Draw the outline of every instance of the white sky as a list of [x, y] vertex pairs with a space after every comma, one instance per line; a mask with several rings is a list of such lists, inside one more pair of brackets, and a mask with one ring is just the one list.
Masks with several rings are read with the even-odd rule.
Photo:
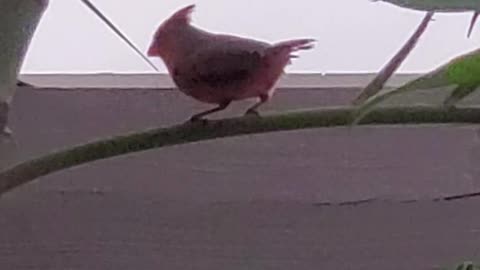
[[[142, 0], [130, 1], [108, 0], [92, 0], [140, 49], [145, 51], [156, 28], [166, 17], [179, 8], [194, 3], [198, 5], [193, 17], [193, 23], [208, 30], [242, 35], [273, 42], [290, 38], [313, 37], [318, 40], [315, 50], [302, 53], [287, 70], [291, 72], [363, 72], [378, 71], [412, 33], [424, 16], [423, 12], [406, 10], [388, 4], [366, 0], [243, 0], [239, 1], [227, 0]], [[33, 40], [22, 71], [24, 73], [48, 73], [52, 72], [71, 73], [118, 72], [124, 73], [153, 72], [151, 68], [78, 0], [51, 0], [50, 5], [43, 18]], [[480, 21], [470, 39], [466, 39], [466, 32], [472, 13], [453, 14], [437, 14], [414, 51], [401, 68], [399, 72], [425, 72], [457, 55], [478, 48], [480, 43]], [[155, 60], [156, 65], [163, 71], [165, 70], [160, 60]]]

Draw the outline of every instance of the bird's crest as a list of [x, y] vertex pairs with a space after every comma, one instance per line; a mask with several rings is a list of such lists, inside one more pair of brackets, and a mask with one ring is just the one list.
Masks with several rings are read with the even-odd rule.
[[191, 4], [191, 5], [185, 7], [175, 12], [168, 20], [171, 21], [182, 22], [186, 23], [190, 23], [191, 21], [191, 15], [195, 8], [195, 4]]
[[152, 42], [148, 50], [147, 55], [150, 56], [160, 56], [160, 47], [160, 43], [164, 40], [168, 40], [170, 35], [165, 36], [165, 34], [175, 32], [175, 27], [179, 26], [188, 25], [191, 21], [191, 14], [195, 8], [194, 4], [182, 8], [174, 13], [159, 26], [156, 31]]

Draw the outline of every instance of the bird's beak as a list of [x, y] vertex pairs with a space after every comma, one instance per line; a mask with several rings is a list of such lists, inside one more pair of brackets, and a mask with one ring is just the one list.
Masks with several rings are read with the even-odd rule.
[[159, 55], [157, 47], [152, 44], [149, 48], [147, 52], [147, 56], [152, 57], [154, 57]]

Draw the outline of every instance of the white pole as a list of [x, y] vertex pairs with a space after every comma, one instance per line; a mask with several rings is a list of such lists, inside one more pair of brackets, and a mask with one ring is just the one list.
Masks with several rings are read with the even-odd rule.
[[4, 133], [8, 131], [7, 124], [9, 105], [15, 93], [17, 78], [33, 35], [42, 16], [48, 4], [48, 0], [0, 0], [0, 133]]

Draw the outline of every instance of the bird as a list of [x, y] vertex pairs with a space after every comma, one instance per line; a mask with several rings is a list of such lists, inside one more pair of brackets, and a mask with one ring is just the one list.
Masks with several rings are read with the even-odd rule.
[[176, 11], [157, 28], [147, 52], [148, 57], [158, 57], [163, 61], [172, 80], [180, 91], [198, 101], [205, 103], [218, 105], [213, 108], [193, 115], [187, 122], [194, 122], [200, 120], [206, 121], [205, 116], [224, 110], [234, 101], [252, 98], [259, 98], [257, 102], [246, 111], [245, 115], [260, 116], [257, 109], [262, 105], [268, 102], [274, 93], [276, 83], [284, 72], [284, 68], [298, 55], [292, 53], [302, 50], [312, 49], [316, 40], [312, 38], [304, 38], [281, 41], [273, 44], [249, 38], [226, 34], [211, 32], [192, 25], [192, 13], [197, 5], [191, 4]]
[[460, 12], [460, 13], [473, 11], [473, 15], [471, 19], [467, 34], [467, 37], [470, 37], [480, 13], [480, 1], [475, 0], [473, 1], [449, 0], [437, 0], [433, 1], [429, 0], [370, 0], [373, 2], [386, 2], [396, 6], [413, 10], [422, 11], [431, 11], [445, 13], [455, 13]]

